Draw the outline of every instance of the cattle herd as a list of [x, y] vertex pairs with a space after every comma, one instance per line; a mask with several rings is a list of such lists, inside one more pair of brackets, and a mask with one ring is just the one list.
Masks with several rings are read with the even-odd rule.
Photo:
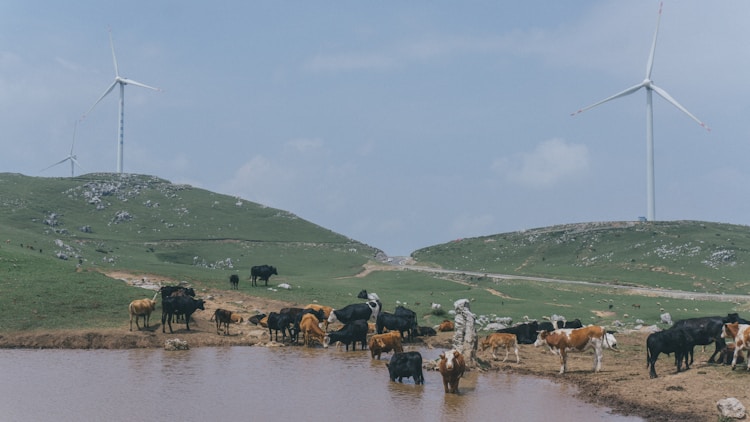
[[[317, 343], [328, 349], [330, 344], [343, 345], [346, 350], [369, 349], [372, 359], [380, 359], [383, 353], [393, 353], [387, 367], [391, 381], [412, 377], [415, 384], [424, 384], [422, 355], [415, 351], [404, 351], [402, 342], [413, 342], [415, 337], [436, 334], [434, 328], [418, 326], [416, 313], [403, 306], [397, 306], [392, 313], [384, 311], [378, 295], [362, 290], [358, 296], [363, 302], [351, 304], [339, 309], [317, 304], [310, 304], [302, 308], [290, 307], [248, 318], [248, 322], [268, 329], [269, 337], [278, 342], [281, 331], [281, 341], [299, 345], [301, 336], [305, 345], [310, 347]], [[693, 362], [693, 347], [716, 344], [708, 363], [719, 360], [735, 369], [736, 365], [746, 360], [750, 372], [750, 359], [744, 359], [743, 350], [750, 349], [750, 322], [741, 318], [735, 312], [723, 317], [717, 316], [693, 318], [677, 321], [668, 329], [649, 334], [646, 341], [646, 359], [650, 377], [656, 378], [655, 364], [660, 354], [674, 354], [676, 370], [688, 369]], [[561, 375], [567, 371], [567, 352], [594, 349], [593, 372], [599, 372], [602, 367], [603, 348], [616, 349], [616, 340], [612, 332], [595, 325], [584, 326], [579, 319], [572, 321], [541, 322], [533, 321], [498, 330], [480, 340], [478, 346], [483, 351], [490, 349], [493, 359], [498, 360], [497, 352], [501, 348], [505, 350], [504, 363], [513, 349], [516, 359], [516, 364], [520, 362], [518, 344], [531, 344], [548, 347], [553, 354], [559, 357]], [[160, 293], [162, 297], [162, 332], [168, 327], [172, 334], [172, 322], [183, 320], [189, 332], [190, 316], [197, 310], [204, 310], [204, 300], [196, 299], [194, 289], [181, 286], [162, 286], [153, 299], [134, 300], [129, 305], [131, 332], [134, 316], [137, 329], [142, 329], [138, 320], [143, 319], [144, 328], [148, 328], [150, 315], [156, 308], [156, 296]], [[458, 383], [466, 368], [464, 356], [456, 349], [441, 354], [435, 368], [441, 372], [445, 393], [458, 393]], [[241, 323], [245, 320], [240, 314], [217, 308], [212, 318], [216, 323], [217, 334], [229, 335], [229, 323]], [[270, 276], [278, 274], [275, 267], [264, 265], [251, 268], [252, 285], [259, 279], [267, 283]], [[446, 320], [439, 326], [440, 331], [453, 330], [452, 321]], [[337, 330], [329, 332], [328, 324], [337, 322], [344, 325]], [[229, 278], [233, 289], [237, 288], [238, 276], [234, 275]], [[732, 344], [726, 345], [726, 339], [732, 340]]]

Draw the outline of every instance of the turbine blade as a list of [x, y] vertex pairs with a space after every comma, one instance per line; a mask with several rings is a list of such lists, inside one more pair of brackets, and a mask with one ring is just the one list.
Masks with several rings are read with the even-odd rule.
[[574, 116], [609, 101], [625, 96], [629, 95], [635, 92], [644, 86], [643, 82], [635, 85], [620, 92], [591, 105], [580, 109], [572, 114], [571, 112], [571, 116]]
[[73, 154], [74, 147], [76, 135], [78, 120], [76, 120], [74, 124], [74, 128], [72, 144], [71, 145], [70, 156], [74, 155]]
[[66, 157], [66, 158], [55, 163], [49, 166], [43, 169], [39, 171], [42, 172], [50, 168], [63, 163], [71, 158], [72, 157]]
[[161, 89], [150, 86], [130, 79], [124, 78], [120, 78], [121, 82], [126, 84], [138, 86], [145, 88], [151, 89], [157, 91], [161, 91]]
[[109, 36], [111, 49], [112, 53], [113, 61], [115, 72], [115, 76], [119, 78], [119, 73], [118, 66], [116, 58], [114, 46], [112, 37], [112, 33], [111, 28], [108, 28], [109, 32]]
[[82, 170], [84, 170], [84, 169], [79, 163], [76, 158], [77, 157], [70, 157], [71, 161]]
[[701, 126], [705, 128], [708, 132], [711, 129], [703, 122], [696, 117], [691, 113], [683, 106], [679, 103], [664, 90], [652, 84], [651, 89], [663, 98], [687, 115]]
[[105, 91], [99, 98], [83, 116], [82, 118], [85, 118], [94, 108], [98, 103], [112, 91], [119, 81], [116, 79]]
[[646, 70], [646, 79], [650, 80], [654, 62], [655, 50], [656, 48], [658, 32], [662, 11], [663, 2], [661, 2], [659, 8], [656, 29], [654, 35], [653, 41], [649, 57]]

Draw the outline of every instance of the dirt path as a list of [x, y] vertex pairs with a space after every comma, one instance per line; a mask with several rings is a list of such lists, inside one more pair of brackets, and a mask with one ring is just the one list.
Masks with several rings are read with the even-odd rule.
[[[696, 347], [695, 364], [687, 371], [676, 374], [672, 358], [662, 355], [657, 362], [658, 379], [649, 379], [646, 363], [645, 344], [647, 333], [634, 332], [617, 336], [619, 352], [605, 350], [602, 373], [591, 373], [592, 352], [572, 353], [569, 359], [569, 373], [558, 375], [559, 359], [544, 348], [536, 348], [531, 345], [520, 345], [521, 363], [493, 361], [489, 351], [478, 352], [479, 361], [485, 366], [473, 370], [494, 370], [540, 377], [576, 386], [581, 399], [595, 404], [609, 407], [622, 414], [639, 416], [650, 421], [674, 421], [685, 422], [717, 420], [716, 402], [722, 398], [735, 397], [750, 406], [750, 393], [739, 387], [747, 384], [750, 374], [741, 369], [733, 371], [727, 366], [706, 364], [712, 348], [703, 353], [700, 347]], [[300, 305], [254, 297], [238, 291], [216, 290], [201, 291], [201, 296], [206, 298], [206, 310], [196, 312], [189, 332], [185, 330], [184, 324], [174, 324], [175, 334], [163, 334], [158, 316], [153, 320], [149, 329], [130, 332], [126, 315], [121, 328], [0, 334], [0, 348], [63, 348], [90, 349], [162, 348], [166, 339], [178, 338], [187, 341], [191, 348], [210, 346], [282, 346], [270, 341], [267, 330], [247, 323], [230, 325], [230, 336], [217, 335], [215, 323], [209, 320], [218, 307], [238, 312], [246, 316], [254, 315], [257, 311], [276, 311], [283, 307]], [[453, 335], [449, 332], [421, 339], [416, 346], [448, 349]], [[129, 278], [130, 274], [110, 274], [116, 278]], [[370, 359], [368, 352], [362, 359]], [[174, 280], [161, 280], [173, 284]]]

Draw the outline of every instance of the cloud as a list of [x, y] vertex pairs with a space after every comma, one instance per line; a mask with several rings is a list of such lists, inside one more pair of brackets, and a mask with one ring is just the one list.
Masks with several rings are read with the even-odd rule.
[[541, 143], [532, 151], [528, 153], [520, 153], [510, 157], [503, 157], [496, 159], [492, 166], [493, 170], [499, 173], [509, 182], [527, 187], [540, 189], [552, 187], [565, 180], [579, 177], [587, 172], [589, 168], [589, 153], [586, 145], [574, 144], [569, 144], [560, 139], [551, 139]]

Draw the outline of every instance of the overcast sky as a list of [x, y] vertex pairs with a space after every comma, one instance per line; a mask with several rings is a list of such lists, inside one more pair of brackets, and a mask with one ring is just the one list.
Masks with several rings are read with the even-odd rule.
[[[156, 176], [279, 208], [394, 255], [406, 255], [419, 248], [456, 239], [576, 222], [634, 220], [646, 215], [646, 152], [645, 91], [640, 91], [573, 117], [570, 113], [643, 81], [657, 19], [659, 1], [346, 1], [74, 1], [3, 0], [0, 11], [0, 171], [45, 177], [69, 177], [68, 163], [39, 172], [69, 154], [75, 123], [115, 79], [108, 34], [111, 27], [120, 75], [164, 90], [157, 92], [131, 85], [125, 87], [124, 172]], [[716, 2], [667, 0], [664, 4], [652, 80], [713, 129], [708, 132], [655, 94], [656, 220], [701, 220], [750, 225], [750, 24], [750, 2], [741, 0]], [[117, 88], [78, 125], [74, 152], [83, 168], [75, 173], [116, 172]]]

